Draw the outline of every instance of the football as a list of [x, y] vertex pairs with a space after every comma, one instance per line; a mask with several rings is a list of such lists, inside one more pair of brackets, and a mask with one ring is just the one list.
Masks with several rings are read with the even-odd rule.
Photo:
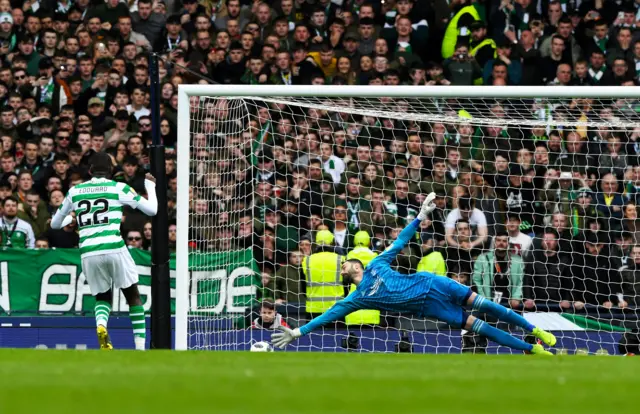
[[251, 352], [273, 352], [274, 350], [271, 344], [267, 342], [261, 341], [253, 343], [250, 349]]

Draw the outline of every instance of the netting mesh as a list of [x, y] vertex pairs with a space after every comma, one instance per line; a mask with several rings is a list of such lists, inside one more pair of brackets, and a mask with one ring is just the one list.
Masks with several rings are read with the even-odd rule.
[[[189, 349], [247, 349], [253, 341], [268, 340], [272, 329], [281, 324], [300, 326], [348, 293], [351, 287], [342, 285], [339, 274], [329, 280], [336, 263], [316, 262], [309, 266], [306, 258], [321, 251], [346, 257], [369, 258], [384, 250], [415, 216], [428, 192], [437, 192], [436, 209], [391, 266], [402, 274], [426, 271], [458, 280], [480, 294], [524, 314], [533, 324], [557, 332], [559, 352], [616, 352], [620, 338], [636, 330], [640, 256], [636, 200], [640, 187], [638, 99], [539, 99], [331, 98], [231, 98], [191, 97], [190, 102], [190, 288]], [[508, 351], [460, 329], [414, 315], [366, 311], [320, 329], [288, 348], [294, 350], [412, 352], [485, 352]], [[496, 324], [489, 315], [476, 315]]]

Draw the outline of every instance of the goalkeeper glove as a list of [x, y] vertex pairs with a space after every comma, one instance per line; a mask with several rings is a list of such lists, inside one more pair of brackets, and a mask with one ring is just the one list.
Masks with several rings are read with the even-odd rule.
[[280, 332], [274, 333], [271, 338], [273, 345], [281, 349], [283, 349], [290, 343], [302, 335], [299, 328], [291, 329], [281, 326], [277, 328]]
[[419, 215], [418, 213], [418, 218], [421, 220], [425, 220], [427, 217], [436, 207], [435, 203], [433, 203], [433, 199], [434, 201], [437, 195], [433, 192], [431, 192], [427, 197], [423, 203]]

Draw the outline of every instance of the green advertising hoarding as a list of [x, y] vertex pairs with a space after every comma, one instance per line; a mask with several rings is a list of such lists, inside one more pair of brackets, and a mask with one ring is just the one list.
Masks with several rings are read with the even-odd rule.
[[[5, 248], [0, 251], [0, 314], [29, 315], [48, 313], [75, 315], [93, 312], [93, 300], [81, 267], [81, 257], [78, 249], [27, 250]], [[255, 303], [255, 295], [260, 278], [250, 249], [217, 253], [190, 253], [189, 268], [192, 282], [190, 286], [190, 311], [196, 313], [202, 312], [215, 315], [242, 314]], [[133, 248], [131, 254], [137, 266], [140, 281], [139, 286], [145, 310], [149, 311], [151, 304], [151, 253]], [[175, 312], [175, 254], [170, 259], [172, 311]], [[114, 295], [113, 312], [127, 312], [128, 307], [122, 293]]]

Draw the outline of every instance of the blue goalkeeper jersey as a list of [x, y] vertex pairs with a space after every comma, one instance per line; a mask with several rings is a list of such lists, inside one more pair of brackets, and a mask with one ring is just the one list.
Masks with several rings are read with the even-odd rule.
[[392, 269], [391, 264], [396, 256], [413, 237], [420, 224], [420, 220], [415, 218], [399, 235], [396, 241], [383, 253], [371, 261], [365, 269], [362, 280], [355, 291], [321, 315], [300, 328], [302, 334], [306, 335], [314, 329], [327, 323], [341, 319], [352, 312], [362, 309], [373, 309], [390, 311], [394, 312], [411, 313], [417, 316], [422, 316], [422, 310], [433, 279], [436, 275], [424, 272], [405, 275]]

